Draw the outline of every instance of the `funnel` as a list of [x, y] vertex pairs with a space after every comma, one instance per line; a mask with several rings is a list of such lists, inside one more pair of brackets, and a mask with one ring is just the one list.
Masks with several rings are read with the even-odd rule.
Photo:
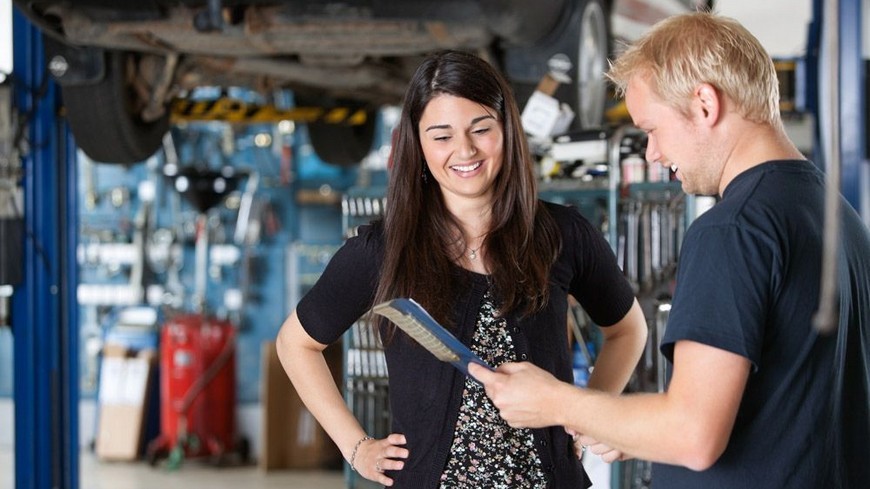
[[225, 167], [219, 170], [198, 168], [193, 166], [181, 167], [176, 174], [171, 176], [175, 189], [192, 205], [201, 213], [205, 213], [210, 209], [217, 205], [231, 192], [235, 190], [238, 185], [240, 177], [232, 167]]

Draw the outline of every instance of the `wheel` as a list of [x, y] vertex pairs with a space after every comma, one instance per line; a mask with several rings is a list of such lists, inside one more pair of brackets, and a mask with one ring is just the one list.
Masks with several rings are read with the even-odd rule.
[[313, 148], [319, 158], [325, 162], [339, 166], [353, 166], [359, 164], [371, 150], [373, 145], [376, 121], [376, 113], [372, 110], [366, 110], [366, 122], [359, 125], [348, 125], [317, 122], [308, 124], [309, 137]]
[[318, 157], [323, 161], [333, 165], [345, 167], [354, 166], [360, 163], [370, 152], [374, 143], [377, 120], [377, 110], [372, 107], [361, 107], [357, 104], [349, 103], [342, 101], [324, 100], [312, 94], [297, 94], [297, 106], [304, 107], [324, 107], [328, 113], [332, 107], [349, 107], [349, 114], [355, 114], [362, 110], [366, 120], [358, 124], [350, 124], [345, 121], [330, 123], [318, 121], [307, 124], [310, 143]]
[[235, 451], [237, 452], [241, 465], [246, 465], [250, 463], [251, 459], [251, 451], [250, 442], [247, 437], [240, 437], [236, 443]]
[[116, 51], [107, 51], [106, 55], [105, 74], [102, 80], [94, 84], [68, 85], [62, 87], [62, 94], [68, 121], [76, 143], [90, 158], [98, 162], [128, 164], [140, 162], [154, 154], [161, 147], [164, 134], [169, 130], [169, 115], [168, 111], [155, 121], [145, 121], [139, 115], [144, 104], [134, 90], [133, 85], [137, 78], [137, 55]]
[[166, 459], [169, 455], [169, 451], [165, 449], [158, 449], [160, 450], [148, 451], [146, 454], [146, 458], [148, 465], [152, 467], [156, 467], [160, 461]]
[[611, 38], [607, 3], [602, 0], [577, 0], [570, 2], [561, 20], [550, 36], [531, 45], [508, 46], [502, 54], [502, 66], [512, 85], [518, 102], [522, 108], [542, 77], [549, 71], [551, 59], [562, 65], [570, 64], [568, 72], [572, 82], [559, 86], [553, 97], [569, 105], [575, 113], [572, 128], [577, 130], [602, 127], [607, 99], [607, 83], [604, 74], [608, 68]]
[[158, 463], [169, 456], [169, 449], [167, 443], [167, 439], [161, 435], [148, 443], [146, 450], [146, 460], [151, 467], [156, 467]]
[[576, 120], [580, 128], [600, 127], [603, 122], [604, 111], [607, 94], [607, 84], [604, 74], [608, 68], [609, 38], [608, 22], [605, 10], [600, 0], [587, 0], [580, 13], [576, 43], [576, 55], [574, 59], [573, 88], [566, 101], [574, 107]]

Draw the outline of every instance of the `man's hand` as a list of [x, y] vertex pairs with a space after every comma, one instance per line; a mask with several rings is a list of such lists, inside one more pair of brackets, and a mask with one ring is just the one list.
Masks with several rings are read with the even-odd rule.
[[604, 462], [609, 463], [616, 461], [623, 461], [631, 459], [632, 457], [597, 440], [587, 435], [581, 435], [569, 429], [565, 430], [572, 436], [574, 443], [575, 453], [578, 459], [582, 459], [584, 453], [591, 453], [600, 456]]
[[563, 402], [559, 402], [558, 392], [563, 383], [547, 372], [528, 362], [520, 363], [504, 363], [495, 372], [474, 363], [469, 364], [469, 373], [483, 384], [487, 395], [499, 410], [502, 417], [511, 427], [536, 428], [562, 424], [556, 417]]

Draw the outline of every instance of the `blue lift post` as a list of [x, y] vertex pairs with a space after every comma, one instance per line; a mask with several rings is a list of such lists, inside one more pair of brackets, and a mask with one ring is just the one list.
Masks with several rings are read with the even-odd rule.
[[[864, 64], [862, 53], [862, 11], [861, 0], [840, 0], [838, 25], [840, 30], [840, 81], [839, 85], [840, 115], [841, 192], [854, 208], [860, 212], [866, 212], [868, 195], [867, 180], [868, 176], [866, 148], [867, 123], [865, 111], [865, 87], [863, 82]], [[870, 221], [870, 216], [863, 214], [864, 222]], [[863, 206], [861, 198], [866, 199]]]
[[[862, 37], [861, 26], [863, 15], [861, 0], [840, 0], [838, 4], [839, 56], [838, 119], [832, 123], [838, 124], [840, 132], [838, 152], [840, 156], [840, 190], [847, 201], [859, 212], [866, 223], [870, 223], [870, 190], [867, 183], [870, 178], [870, 162], [866, 153], [867, 122], [865, 111], [864, 61], [862, 54]], [[829, 164], [824, 157], [821, 122], [822, 91], [830, 89], [822, 78], [821, 60], [825, 0], [812, 0], [812, 22], [809, 28], [807, 50], [807, 77], [806, 92], [807, 108], [816, 116], [813, 159], [823, 169], [827, 169]]]
[[78, 317], [75, 294], [77, 281], [75, 252], [77, 235], [76, 188], [74, 147], [65, 124], [57, 115], [59, 104], [58, 92], [47, 71], [40, 32], [13, 8], [13, 45], [15, 104], [19, 117], [25, 124], [27, 150], [23, 152], [25, 236], [24, 252], [25, 274], [23, 283], [15, 290], [12, 303], [12, 323], [14, 339], [15, 480], [17, 489], [76, 489], [79, 482], [78, 421], [79, 378], [78, 371]]

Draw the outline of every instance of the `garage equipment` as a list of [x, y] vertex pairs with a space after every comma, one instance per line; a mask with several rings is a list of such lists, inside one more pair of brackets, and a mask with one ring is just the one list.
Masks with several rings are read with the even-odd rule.
[[[373, 324], [365, 317], [358, 321], [344, 334], [342, 342], [344, 350], [345, 367], [344, 374], [344, 392], [346, 403], [367, 433], [377, 438], [387, 437], [390, 432], [391, 417], [389, 405], [389, 384], [386, 360], [383, 348]], [[371, 187], [350, 188], [342, 198], [343, 234], [347, 238], [357, 235], [358, 227], [382, 216], [386, 206], [385, 187], [379, 185]], [[366, 489], [379, 487], [369, 481], [360, 477], [345, 463], [344, 470], [347, 489]]]
[[[0, 285], [18, 285], [23, 281], [24, 268], [23, 264], [24, 242], [23, 191], [20, 185], [22, 170], [17, 151], [16, 116], [12, 106], [12, 83], [0, 83], [0, 241], [3, 245], [0, 249]], [[3, 324], [4, 315], [0, 314], [0, 324]], [[0, 295], [0, 301], [6, 301]]]
[[163, 327], [161, 334], [161, 386], [161, 434], [148, 446], [148, 460], [152, 465], [162, 458], [168, 456], [169, 468], [177, 468], [185, 457], [214, 456], [216, 463], [222, 463], [226, 454], [238, 449], [235, 438], [235, 329], [229, 322], [200, 314], [180, 314], [170, 319]]
[[210, 170], [190, 166], [168, 174], [176, 189], [200, 212], [197, 219], [194, 309], [194, 313], [182, 312], [171, 316], [162, 328], [160, 349], [161, 434], [148, 445], [147, 458], [152, 465], [167, 457], [169, 468], [178, 468], [185, 457], [209, 456], [217, 464], [226, 463], [228, 454], [237, 453], [244, 461], [249, 457], [249, 447], [246, 440], [236, 438], [235, 413], [236, 400], [235, 355], [235, 327], [230, 321], [215, 317], [208, 312], [206, 305], [206, 275], [208, 255], [208, 211], [238, 186], [239, 176], [231, 170]]

